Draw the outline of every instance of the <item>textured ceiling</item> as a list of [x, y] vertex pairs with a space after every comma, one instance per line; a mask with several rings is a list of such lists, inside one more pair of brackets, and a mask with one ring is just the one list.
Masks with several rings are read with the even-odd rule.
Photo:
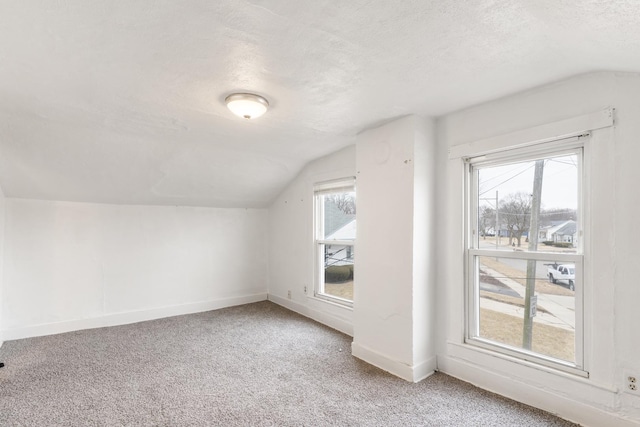
[[[30, 1], [0, 0], [0, 183], [8, 197], [118, 203], [189, 205], [228, 207], [265, 207], [308, 161], [352, 143], [356, 134], [369, 126], [406, 114], [435, 116], [576, 74], [599, 70], [640, 71], [640, 4], [637, 0], [403, 1], [250, 0]], [[233, 91], [253, 91], [269, 98], [271, 111], [253, 122], [233, 117], [222, 102]]]

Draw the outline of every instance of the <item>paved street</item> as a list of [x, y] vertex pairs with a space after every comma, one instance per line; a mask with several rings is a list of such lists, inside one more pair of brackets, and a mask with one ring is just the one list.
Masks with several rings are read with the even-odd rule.
[[[500, 262], [518, 270], [526, 271], [527, 261], [521, 259], [501, 258]], [[546, 279], [548, 266], [544, 264], [552, 263], [554, 261], [552, 260], [544, 262], [538, 262], [536, 266], [536, 279]], [[482, 249], [496, 249], [495, 242], [492, 240], [483, 240], [481, 239], [478, 246]], [[501, 241], [502, 245], [498, 246], [498, 250], [513, 251], [513, 247], [508, 246], [508, 238], [502, 238]], [[545, 250], [550, 250], [550, 247], [544, 246]], [[522, 248], [525, 248], [524, 243]]]
[[[538, 311], [533, 323], [541, 323], [569, 330], [575, 330], [575, 297], [571, 296], [561, 296], [538, 293], [537, 305], [544, 308], [549, 314]], [[480, 303], [482, 308], [486, 308], [514, 316], [523, 317], [524, 309], [520, 307], [510, 304], [492, 300], [485, 298], [481, 298]], [[525, 292], [525, 287], [513, 280], [508, 278], [504, 278], [502, 274], [483, 265], [483, 269], [489, 276], [500, 277], [500, 281], [513, 292], [508, 294], [524, 298]], [[499, 292], [505, 295], [505, 291]], [[492, 291], [485, 288], [485, 290]]]

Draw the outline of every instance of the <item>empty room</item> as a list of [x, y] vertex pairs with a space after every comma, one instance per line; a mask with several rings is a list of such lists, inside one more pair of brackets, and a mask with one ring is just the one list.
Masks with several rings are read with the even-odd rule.
[[0, 426], [640, 426], [640, 226], [631, 219], [640, 209], [640, 17], [640, 2], [633, 0], [332, 1], [0, 0]]

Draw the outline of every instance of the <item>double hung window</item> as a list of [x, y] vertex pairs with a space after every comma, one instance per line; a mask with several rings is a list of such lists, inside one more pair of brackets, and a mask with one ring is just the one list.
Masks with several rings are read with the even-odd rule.
[[322, 183], [314, 185], [315, 225], [315, 296], [342, 304], [349, 305], [353, 303], [353, 290], [356, 228], [356, 203], [355, 180], [352, 178]]
[[581, 205], [582, 197], [582, 169], [583, 149], [580, 137], [573, 140], [544, 144], [535, 148], [507, 151], [468, 160], [467, 198], [468, 202], [467, 289], [467, 342], [522, 359], [584, 375], [583, 344], [583, 234]]

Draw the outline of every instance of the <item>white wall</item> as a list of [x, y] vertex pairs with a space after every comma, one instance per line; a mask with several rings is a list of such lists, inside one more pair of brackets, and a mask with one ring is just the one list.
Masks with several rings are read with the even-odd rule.
[[3, 191], [0, 186], [0, 346], [2, 345], [4, 338], [2, 331], [3, 327], [2, 317], [3, 305], [3, 284], [2, 273], [4, 266], [4, 247], [6, 207], [6, 199]]
[[434, 120], [409, 116], [359, 134], [357, 142], [357, 171], [358, 225], [357, 232], [353, 354], [358, 357], [410, 381], [417, 381], [432, 373], [436, 366], [434, 341], [435, 321], [435, 260], [433, 250], [435, 235], [434, 223], [435, 201], [435, 130]]
[[[436, 121], [432, 119], [415, 119], [414, 124], [416, 131], [414, 148], [413, 241], [413, 338], [414, 381], [419, 379], [436, 369], [436, 335], [437, 321], [436, 288], [437, 249], [436, 232], [436, 189], [437, 185], [436, 162], [437, 141], [436, 136]], [[421, 366], [420, 370], [415, 368]]]
[[137, 206], [6, 199], [5, 264], [2, 291], [2, 327], [5, 340], [92, 327], [124, 323], [205, 310], [266, 299], [267, 285], [266, 230], [267, 210], [152, 206]]
[[[349, 146], [337, 152], [309, 163], [269, 207], [269, 299], [290, 309], [317, 320], [350, 335], [353, 335], [352, 308], [330, 303], [313, 297], [314, 277], [313, 226], [313, 183], [348, 177], [356, 176], [355, 146]], [[358, 249], [356, 245], [356, 275], [358, 267]], [[291, 298], [287, 298], [290, 290]]]
[[[625, 377], [628, 372], [640, 377], [640, 342], [637, 331], [640, 320], [640, 310], [636, 307], [640, 301], [640, 265], [637, 261], [640, 227], [634, 219], [640, 209], [640, 168], [636, 165], [640, 155], [640, 76], [635, 74], [595, 73], [577, 77], [448, 115], [438, 121], [439, 152], [438, 241], [444, 245], [438, 259], [438, 304], [439, 310], [438, 366], [440, 370], [489, 389], [589, 426], [636, 425], [640, 419], [640, 392], [627, 392]], [[463, 168], [461, 159], [448, 160], [447, 149], [463, 144], [602, 110], [608, 106], [615, 107], [616, 126], [594, 131], [586, 151], [587, 180], [585, 184], [587, 221], [585, 229], [585, 264], [586, 360], [590, 375], [588, 379], [538, 368], [464, 345], [463, 234]]]
[[[435, 121], [411, 116], [362, 133], [357, 139], [357, 144], [310, 163], [269, 208], [269, 298], [275, 302], [353, 336], [352, 354], [410, 381], [416, 381], [430, 374], [435, 368], [435, 208]], [[357, 229], [353, 309], [313, 298], [314, 272], [313, 233], [313, 183], [356, 175], [358, 224]]]

